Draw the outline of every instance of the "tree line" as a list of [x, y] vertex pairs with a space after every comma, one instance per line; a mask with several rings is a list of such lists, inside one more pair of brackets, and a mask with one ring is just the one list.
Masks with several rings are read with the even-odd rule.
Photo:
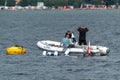
[[4, 6], [6, 1], [6, 6], [13, 6], [17, 5], [21, 6], [27, 6], [31, 5], [32, 6], [36, 6], [37, 4], [37, 2], [44, 2], [45, 6], [49, 6], [50, 7], [55, 6], [55, 7], [67, 5], [65, 6], [71, 6], [71, 5], [77, 8], [78, 6], [79, 8], [81, 4], [90, 4], [101, 5], [102, 3], [103, 2], [104, 2], [108, 5], [113, 5], [117, 3], [120, 3], [120, 0], [22, 0], [17, 4], [16, 4], [15, 0], [0, 0], [0, 6]]

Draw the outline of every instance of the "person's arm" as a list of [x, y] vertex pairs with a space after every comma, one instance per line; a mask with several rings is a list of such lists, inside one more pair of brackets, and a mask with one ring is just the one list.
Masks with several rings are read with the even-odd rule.
[[72, 39], [68, 39], [70, 40], [70, 44], [73, 44]]
[[60, 43], [59, 47], [63, 46], [63, 38]]
[[87, 28], [85, 28], [86, 32], [88, 32], [90, 30]]
[[63, 44], [61, 41], [60, 44], [58, 47], [61, 47]]
[[81, 27], [77, 28], [77, 31], [80, 31], [81, 29]]

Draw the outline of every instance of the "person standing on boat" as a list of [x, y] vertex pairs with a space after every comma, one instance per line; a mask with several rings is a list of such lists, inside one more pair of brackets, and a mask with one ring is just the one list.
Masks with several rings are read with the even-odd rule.
[[86, 32], [88, 32], [88, 28], [84, 26], [81, 26], [80, 28], [79, 26], [77, 30], [79, 31], [79, 43], [78, 41], [79, 45], [85, 44], [83, 45], [87, 45], [86, 38]]

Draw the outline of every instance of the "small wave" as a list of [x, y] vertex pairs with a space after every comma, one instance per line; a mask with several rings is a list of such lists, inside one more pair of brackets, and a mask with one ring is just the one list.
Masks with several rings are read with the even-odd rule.
[[117, 36], [120, 35], [120, 32], [116, 32], [117, 33], [113, 34]]
[[90, 71], [90, 69], [68, 69], [65, 71], [74, 72], [85, 72], [83, 71], [87, 72], [85, 71]]
[[24, 73], [14, 73], [14, 75], [28, 75], [30, 74]]
[[73, 71], [76, 72], [82, 72], [80, 71], [86, 72], [91, 70], [89, 69], [77, 69]]
[[22, 75], [26, 76], [33, 75], [33, 73], [21, 72], [15, 72], [17, 73], [12, 73], [12, 75], [19, 75], [24, 76]]
[[120, 61], [116, 61], [115, 64], [120, 64]]

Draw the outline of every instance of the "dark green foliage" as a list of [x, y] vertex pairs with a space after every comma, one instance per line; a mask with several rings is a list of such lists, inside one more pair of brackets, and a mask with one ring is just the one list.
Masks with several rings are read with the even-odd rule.
[[0, 6], [4, 5], [5, 4], [5, 0], [0, 0]]
[[[49, 7], [53, 6], [57, 7], [60, 6], [64, 6], [64, 5], [68, 6], [72, 5], [77, 8], [78, 6], [79, 8], [82, 3], [92, 4], [101, 5], [101, 2], [103, 1], [107, 3], [107, 5], [112, 5], [118, 3], [120, 3], [120, 0], [22, 0], [21, 1], [18, 5], [23, 6], [29, 6], [27, 5], [36, 6], [37, 4], [37, 2], [44, 2], [45, 6], [51, 6]], [[7, 6], [14, 6], [15, 4], [15, 0], [0, 0], [0, 6], [1, 6], [5, 5], [5, 1], [7, 1]]]

